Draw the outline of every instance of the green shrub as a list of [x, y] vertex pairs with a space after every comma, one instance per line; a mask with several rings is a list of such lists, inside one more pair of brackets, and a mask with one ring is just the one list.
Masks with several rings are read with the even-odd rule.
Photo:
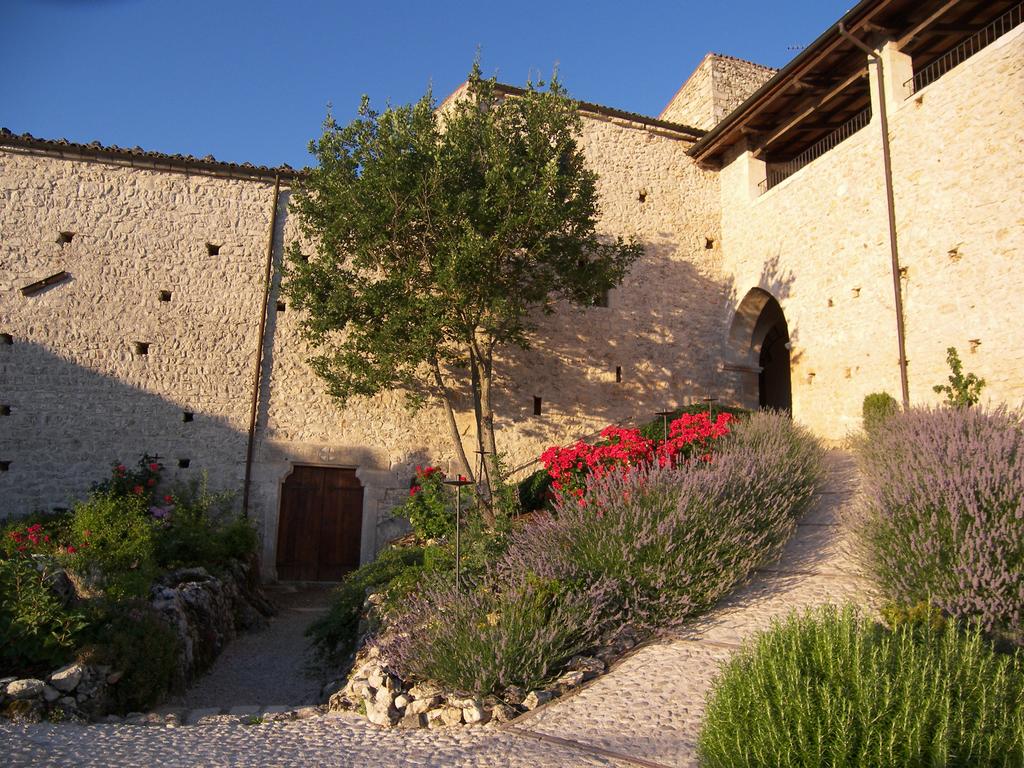
[[124, 600], [117, 602], [105, 602], [95, 609], [88, 641], [82, 652], [82, 657], [90, 663], [110, 665], [113, 670], [123, 672], [121, 680], [110, 689], [115, 709], [123, 714], [132, 711], [144, 711], [161, 700], [175, 685], [180, 647], [175, 635], [146, 602], [139, 600]]
[[950, 346], [947, 350], [947, 361], [952, 374], [948, 377], [949, 385], [933, 385], [933, 391], [946, 396], [945, 404], [954, 408], [961, 408], [970, 407], [979, 403], [981, 391], [986, 384], [985, 380], [972, 373], [964, 374], [962, 363], [955, 348]]
[[391, 547], [381, 552], [375, 560], [346, 575], [341, 584], [334, 592], [328, 613], [316, 621], [306, 630], [306, 634], [320, 653], [328, 658], [339, 659], [353, 651], [364, 602], [368, 591], [375, 591], [410, 571], [418, 572], [423, 563], [424, 548], [419, 546], [406, 547]]
[[247, 560], [259, 547], [258, 533], [250, 521], [239, 516], [234, 510], [234, 494], [230, 492], [213, 493], [208, 490], [206, 475], [202, 479], [175, 486], [160, 497], [161, 505], [150, 509], [150, 515], [157, 515], [159, 520], [156, 539], [156, 561], [161, 568], [204, 566], [210, 571], [229, 559]]
[[977, 632], [946, 631], [939, 633], [902, 624], [893, 633], [858, 616], [850, 609], [827, 608], [800, 616], [793, 616], [756, 638], [728, 662], [711, 692], [699, 744], [700, 764], [706, 768], [790, 768], [908, 766], [1019, 766], [1024, 764], [1024, 656], [997, 654]]
[[870, 435], [881, 427], [890, 417], [899, 412], [899, 406], [896, 400], [889, 394], [885, 392], [878, 392], [865, 396], [862, 407], [862, 420], [864, 431]]
[[77, 609], [66, 607], [53, 590], [51, 584], [55, 569], [51, 567], [46, 557], [13, 555], [9, 557], [0, 557], [0, 639], [0, 667], [5, 673], [30, 674], [47, 672], [69, 661], [72, 656], [78, 640], [86, 625], [85, 616]]
[[156, 528], [149, 512], [148, 500], [145, 494], [121, 495], [113, 491], [95, 492], [88, 500], [75, 505], [71, 527], [72, 544], [68, 550], [75, 550], [69, 559], [73, 569], [91, 579], [95, 579], [110, 598], [145, 595], [156, 573]]
[[[401, 505], [393, 510], [394, 515], [408, 519], [417, 537], [422, 540], [438, 539], [447, 536], [454, 530], [455, 520], [455, 504], [454, 491], [444, 485], [444, 474], [436, 467], [426, 467], [416, 466], [416, 476], [410, 489], [409, 498]], [[467, 505], [469, 494], [463, 490], [463, 504]]]
[[527, 477], [518, 484], [518, 490], [520, 506], [525, 511], [533, 511], [543, 509], [549, 506], [549, 496], [552, 480], [546, 469], [541, 468]]

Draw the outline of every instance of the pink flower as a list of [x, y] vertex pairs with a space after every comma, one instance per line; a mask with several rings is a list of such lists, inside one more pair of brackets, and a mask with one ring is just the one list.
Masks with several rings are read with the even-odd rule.
[[159, 463], [155, 463], [150, 463], [148, 466], [151, 471], [155, 472], [159, 471], [160, 467]]
[[165, 503], [169, 504], [173, 503], [174, 499], [172, 495], [168, 494], [166, 496], [165, 494], [164, 499], [163, 499]]
[[415, 485], [410, 488], [409, 495], [411, 496], [415, 496], [421, 489], [421, 487]]
[[68, 545], [65, 551], [69, 554], [73, 554], [77, 552], [78, 551], [76, 547], [72, 545]]
[[137, 485], [133, 487], [132, 492], [137, 495], [141, 495], [143, 493], [144, 489], [141, 485]]

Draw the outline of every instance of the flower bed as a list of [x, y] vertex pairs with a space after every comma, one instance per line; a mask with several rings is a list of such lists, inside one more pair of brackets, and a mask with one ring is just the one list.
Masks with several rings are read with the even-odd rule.
[[[688, 458], [622, 463], [620, 472], [599, 461], [588, 475], [583, 495], [563, 486], [554, 511], [510, 532], [505, 552], [496, 557], [470, 589], [454, 590], [449, 576], [422, 581], [414, 595], [391, 607], [385, 629], [375, 642], [378, 661], [373, 679], [357, 670], [334, 704], [359, 708], [382, 724], [394, 724], [413, 714], [406, 725], [422, 725], [439, 718], [446, 722], [480, 722], [479, 717], [508, 718], [572, 687], [639, 640], [685, 622], [704, 611], [760, 565], [775, 556], [814, 496], [821, 472], [821, 450], [810, 436], [781, 415], [759, 414], [736, 424], [730, 433], [711, 436], [702, 431], [700, 439], [713, 441], [710, 457], [703, 445]], [[424, 685], [431, 689], [430, 703], [409, 707], [421, 698], [411, 693]], [[624, 455], [636, 456], [628, 437]]]
[[8, 524], [0, 545], [0, 632], [6, 640], [0, 648], [0, 714], [30, 718], [89, 719], [114, 711], [124, 712], [151, 706], [170, 690], [183, 687], [213, 659], [238, 628], [258, 625], [272, 609], [259, 592], [255, 558], [256, 538], [253, 528], [227, 511], [228, 498], [207, 493], [202, 484], [159, 490], [161, 465], [145, 456], [136, 471], [117, 464], [108, 480], [96, 485], [88, 499], [77, 504], [70, 514]]

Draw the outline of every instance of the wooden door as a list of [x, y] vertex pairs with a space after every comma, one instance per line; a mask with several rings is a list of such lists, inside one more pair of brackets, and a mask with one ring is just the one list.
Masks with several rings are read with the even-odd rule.
[[351, 469], [296, 466], [282, 487], [278, 532], [277, 565], [278, 578], [282, 580], [317, 581], [337, 581], [347, 572], [358, 567], [360, 559], [363, 487]]

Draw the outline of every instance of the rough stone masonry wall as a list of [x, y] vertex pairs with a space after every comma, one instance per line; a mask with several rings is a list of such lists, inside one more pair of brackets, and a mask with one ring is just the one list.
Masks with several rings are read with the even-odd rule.
[[[984, 398], [1019, 405], [1024, 398], [1024, 314], [1017, 287], [1024, 236], [1020, 191], [1024, 186], [1024, 28], [1018, 28], [898, 106], [890, 115], [897, 224], [902, 265], [907, 268], [904, 290], [911, 402], [936, 402], [931, 386], [947, 381], [946, 347], [958, 348], [966, 368], [988, 379]], [[788, 321], [793, 345], [793, 396], [795, 417], [825, 436], [838, 439], [859, 428], [863, 396], [884, 389], [899, 398], [900, 390], [893, 293], [878, 119], [762, 196], [757, 196], [748, 155], [738, 153], [721, 173], [723, 238], [726, 268], [739, 288], [737, 302], [749, 288], [761, 286], [779, 299]]]
[[[512, 351], [498, 362], [496, 407], [499, 445], [510, 467], [532, 460], [545, 446], [589, 435], [611, 422], [650, 419], [654, 412], [714, 389], [727, 301], [719, 267], [718, 188], [715, 173], [700, 170], [685, 153], [689, 142], [635, 124], [588, 113], [584, 117], [583, 147], [599, 176], [602, 211], [600, 230], [608, 236], [637, 237], [646, 251], [621, 288], [612, 292], [608, 306], [583, 309], [560, 308], [553, 317], [540, 318], [539, 344], [529, 352]], [[273, 313], [272, 382], [260, 420], [253, 507], [264, 523], [265, 566], [272, 565], [281, 483], [294, 463], [354, 467], [365, 489], [362, 555], [364, 562], [401, 529], [389, 511], [407, 496], [410, 478], [417, 463], [456, 467], [443, 411], [437, 406], [407, 414], [399, 392], [353, 402], [341, 410], [305, 363], [310, 352], [299, 336], [299, 316], [288, 309]], [[465, 399], [458, 418], [471, 452], [471, 404]], [[289, 243], [299, 238], [296, 221], [288, 219], [283, 238]], [[542, 398], [542, 416], [533, 416], [534, 397]]]
[[[0, 332], [10, 334], [12, 344], [0, 344], [0, 404], [10, 409], [0, 419], [0, 461], [10, 463], [0, 474], [0, 516], [63, 507], [88, 492], [90, 484], [108, 475], [112, 461], [135, 462], [144, 452], [159, 454], [172, 478], [193, 479], [206, 469], [214, 488], [238, 488], [241, 482], [272, 189], [272, 184], [130, 168], [98, 162], [75, 161], [5, 149], [0, 150]], [[64, 270], [71, 278], [32, 296], [23, 296], [19, 288]], [[148, 356], [135, 353], [134, 342], [149, 343]], [[58, 244], [59, 232], [75, 233], [69, 244]], [[221, 246], [218, 255], [208, 254], [207, 243]], [[184, 422], [183, 411], [194, 412], [194, 421]], [[160, 291], [170, 291], [170, 301], [160, 301]]]
[[661, 119], [706, 130], [710, 130], [743, 101], [774, 75], [777, 70], [750, 62], [719, 54], [708, 53], [661, 113]]

